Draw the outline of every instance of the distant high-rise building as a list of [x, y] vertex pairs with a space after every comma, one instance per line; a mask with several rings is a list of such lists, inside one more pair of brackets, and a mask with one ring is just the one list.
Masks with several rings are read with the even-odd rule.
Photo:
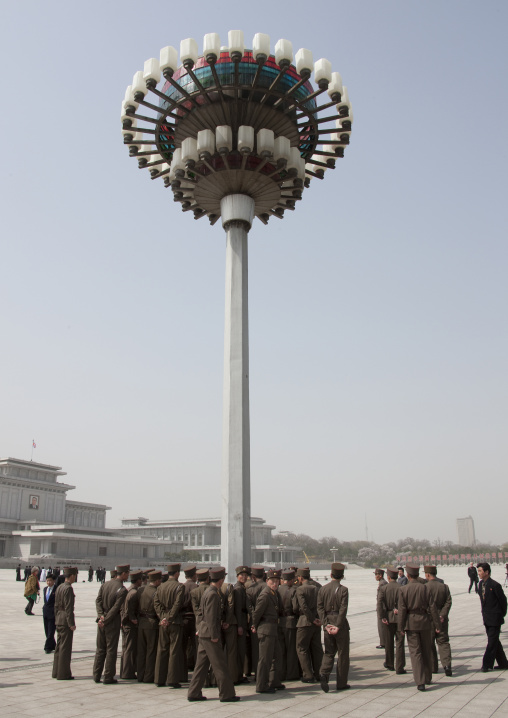
[[472, 547], [476, 545], [476, 541], [474, 523], [473, 517], [469, 516], [464, 518], [459, 518], [456, 520], [457, 524], [458, 538], [458, 544], [462, 546], [470, 546]]

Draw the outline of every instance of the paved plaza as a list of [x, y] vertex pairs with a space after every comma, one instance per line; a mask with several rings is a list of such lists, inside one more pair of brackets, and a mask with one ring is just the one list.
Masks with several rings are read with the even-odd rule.
[[[453, 677], [447, 678], [441, 669], [425, 693], [418, 692], [412, 678], [408, 652], [406, 656], [408, 675], [396, 675], [383, 669], [384, 652], [375, 648], [378, 642], [375, 608], [376, 583], [371, 569], [351, 569], [346, 572], [346, 584], [350, 590], [349, 617], [351, 629], [351, 652], [350, 691], [335, 693], [333, 680], [329, 694], [324, 694], [319, 687], [287, 681], [287, 690], [273, 695], [256, 695], [254, 683], [236, 688], [242, 700], [235, 704], [219, 703], [217, 689], [203, 689], [208, 701], [199, 704], [187, 703], [187, 689], [174, 690], [128, 681], [109, 686], [94, 683], [91, 679], [96, 630], [94, 602], [100, 584], [83, 582], [88, 576], [82, 575], [74, 586], [76, 597], [76, 624], [72, 668], [76, 681], [59, 682], [51, 678], [52, 656], [43, 653], [44, 637], [41, 604], [34, 606], [35, 617], [24, 615], [23, 583], [15, 582], [15, 570], [0, 570], [0, 590], [1, 600], [0, 703], [3, 715], [18, 718], [48, 714], [66, 718], [83, 715], [89, 718], [107, 718], [115, 716], [196, 716], [213, 712], [214, 716], [252, 718], [267, 714], [279, 714], [293, 718], [312, 716], [319, 718], [353, 717], [358, 718], [411, 718], [418, 715], [433, 718], [450, 718], [454, 716], [508, 716], [508, 672], [495, 671], [484, 674], [479, 671], [486, 642], [478, 598], [474, 593], [467, 594], [468, 579], [465, 567], [442, 568], [439, 574], [450, 586], [453, 602], [450, 618], [450, 632], [453, 660]], [[503, 583], [504, 567], [493, 567], [493, 578]], [[503, 646], [508, 649], [507, 633], [502, 633]], [[322, 571], [313, 576], [322, 581]]]

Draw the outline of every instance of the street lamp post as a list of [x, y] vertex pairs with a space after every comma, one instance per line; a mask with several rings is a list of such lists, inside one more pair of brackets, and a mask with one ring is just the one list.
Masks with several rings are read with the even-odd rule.
[[[282, 219], [286, 210], [293, 210], [312, 178], [323, 180], [324, 172], [335, 167], [335, 160], [343, 156], [352, 130], [352, 109], [340, 74], [332, 71], [330, 62], [323, 58], [314, 62], [310, 50], [300, 49], [293, 58], [292, 44], [287, 40], [279, 40], [272, 55], [268, 35], [256, 33], [250, 50], [245, 48], [242, 30], [228, 33], [228, 46], [221, 48], [219, 36], [213, 32], [204, 36], [202, 56], [193, 38], [180, 42], [180, 64], [175, 47], [162, 48], [159, 59], [150, 58], [134, 76], [122, 102], [121, 118], [124, 142], [140, 168], [147, 168], [152, 179], [161, 178], [183, 210], [192, 212], [195, 219], [207, 216], [212, 226], [221, 218], [226, 235], [226, 280], [223, 429], [222, 538], [222, 562], [228, 569], [251, 560], [248, 299], [248, 234], [255, 217], [266, 225], [271, 217]], [[309, 82], [313, 71], [316, 88]]]
[[280, 552], [280, 567], [282, 571], [283, 565], [283, 552], [285, 548], [285, 546], [284, 545], [280, 545], [279, 544], [278, 549]]
[[336, 553], [339, 549], [335, 547], [334, 547], [330, 549], [331, 553], [332, 551], [333, 559], [334, 564], [336, 560]]

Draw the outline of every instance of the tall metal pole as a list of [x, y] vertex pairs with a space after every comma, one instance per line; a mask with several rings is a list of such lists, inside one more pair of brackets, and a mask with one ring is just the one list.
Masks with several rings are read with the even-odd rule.
[[254, 217], [254, 200], [247, 195], [235, 194], [224, 197], [221, 202], [221, 214], [223, 226], [226, 232], [226, 282], [225, 305], [224, 380], [223, 409], [223, 467], [221, 541], [221, 561], [230, 575], [238, 565], [251, 563], [250, 478], [249, 362], [248, 315], [248, 233]]

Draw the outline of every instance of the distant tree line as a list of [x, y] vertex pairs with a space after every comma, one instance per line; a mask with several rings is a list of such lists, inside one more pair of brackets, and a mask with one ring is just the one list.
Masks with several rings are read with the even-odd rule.
[[273, 536], [273, 542], [282, 545], [300, 546], [305, 555], [312, 561], [320, 562], [322, 561], [331, 562], [333, 558], [332, 548], [337, 549], [335, 553], [336, 561], [341, 561], [355, 563], [368, 567], [387, 565], [395, 563], [398, 556], [411, 554], [416, 555], [426, 555], [451, 554], [455, 555], [480, 554], [508, 551], [508, 542], [500, 546], [484, 543], [478, 543], [474, 546], [464, 546], [448, 541], [420, 539], [409, 537], [380, 545], [371, 541], [341, 541], [332, 535], [317, 540], [305, 534], [295, 534], [287, 531], [283, 534], [277, 534]]

